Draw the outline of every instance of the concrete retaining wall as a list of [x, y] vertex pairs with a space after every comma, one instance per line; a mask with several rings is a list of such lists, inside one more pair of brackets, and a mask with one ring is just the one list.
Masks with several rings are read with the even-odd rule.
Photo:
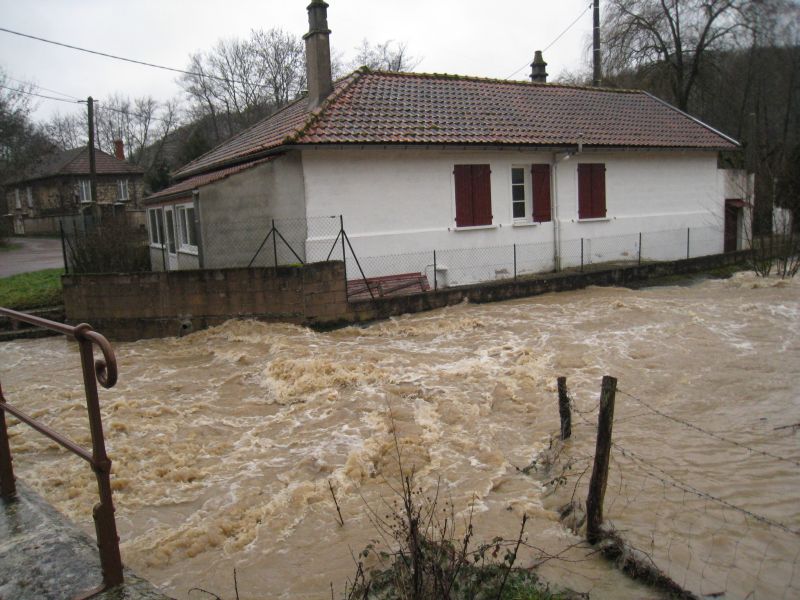
[[623, 285], [676, 275], [699, 273], [713, 269], [743, 263], [749, 255], [748, 251], [735, 252], [669, 262], [663, 262], [628, 266], [585, 272], [567, 272], [555, 273], [535, 278], [479, 284], [375, 301], [362, 301], [350, 304], [351, 313], [348, 318], [353, 322], [361, 322], [435, 309], [468, 301], [478, 303], [500, 301], [532, 296], [553, 292], [581, 289], [590, 286], [604, 286]]
[[552, 292], [580, 289], [589, 286], [628, 285], [635, 282], [675, 275], [685, 275], [745, 262], [748, 251], [730, 253], [676, 261], [618, 267], [582, 273], [577, 272], [557, 273], [534, 278], [494, 282], [398, 297], [347, 303], [342, 262], [314, 263], [301, 267], [222, 269], [110, 275], [67, 275], [62, 278], [66, 317], [70, 323], [87, 322], [110, 339], [123, 341], [155, 337], [175, 336], [218, 324], [232, 318], [250, 318], [269, 321], [288, 322], [324, 328], [391, 317], [402, 314], [419, 312], [456, 304], [467, 300], [478, 303], [507, 300]]
[[323, 325], [344, 320], [349, 311], [346, 299], [343, 265], [339, 262], [309, 264], [303, 267], [220, 269], [124, 274], [66, 275], [62, 277], [66, 317], [70, 323], [87, 322], [110, 339], [122, 341], [156, 337], [175, 336], [222, 323], [231, 318], [252, 318], [261, 320]]

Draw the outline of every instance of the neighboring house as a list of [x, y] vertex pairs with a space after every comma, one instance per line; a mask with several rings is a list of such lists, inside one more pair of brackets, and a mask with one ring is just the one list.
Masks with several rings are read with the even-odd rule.
[[97, 198], [92, 198], [91, 188], [89, 151], [88, 147], [78, 148], [43, 157], [24, 177], [5, 184], [5, 198], [15, 234], [27, 234], [58, 233], [59, 221], [66, 217], [74, 217], [88, 212], [95, 215], [107, 212], [141, 210], [144, 184], [144, 169], [125, 161], [122, 143], [117, 141], [115, 156], [95, 149], [95, 161]]
[[[332, 215], [342, 215], [350, 242], [372, 276], [391, 273], [389, 262], [365, 258], [440, 250], [443, 270], [451, 266], [450, 285], [495, 276], [489, 266], [483, 275], [454, 276], [459, 251], [481, 248], [490, 265], [492, 253], [523, 245], [531, 256], [529, 271], [575, 266], [588, 257], [596, 261], [635, 256], [642, 236], [654, 241], [660, 232], [681, 232], [681, 240], [650, 244], [647, 259], [685, 258], [687, 230], [693, 229], [697, 254], [723, 252], [726, 219], [737, 221], [727, 229], [742, 232], [744, 198], [737, 196], [726, 206], [732, 187], [729, 174], [717, 168], [719, 150], [737, 150], [737, 142], [646, 92], [546, 84], [542, 58], [534, 66], [534, 82], [511, 82], [459, 76], [358, 71], [333, 84], [330, 77], [326, 3], [314, 0], [308, 8], [311, 28], [306, 36], [309, 94], [176, 171], [178, 183], [146, 199], [154, 268], [247, 266], [275, 219], [279, 223], [306, 222], [298, 241], [307, 260], [324, 260], [339, 229], [317, 227]], [[406, 270], [418, 271], [430, 266], [427, 258]], [[595, 240], [593, 248], [584, 250], [583, 240]], [[295, 262], [291, 256], [283, 256], [281, 262]]]

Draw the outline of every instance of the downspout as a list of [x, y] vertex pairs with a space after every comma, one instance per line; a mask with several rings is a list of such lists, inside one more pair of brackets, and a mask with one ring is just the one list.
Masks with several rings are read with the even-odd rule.
[[560, 269], [561, 243], [560, 223], [558, 203], [558, 154], [553, 154], [553, 176], [551, 182], [551, 194], [553, 205], [552, 210], [554, 235], [553, 236], [554, 250], [554, 271], [559, 273]]
[[563, 162], [569, 160], [574, 153], [581, 153], [583, 149], [583, 143], [579, 141], [577, 148], [570, 150], [553, 153], [553, 174], [551, 183], [552, 187], [553, 208], [552, 210], [554, 233], [554, 267], [556, 271], [561, 271], [561, 266], [560, 262], [561, 256], [561, 222], [559, 214], [558, 193], [558, 170], [559, 162]]

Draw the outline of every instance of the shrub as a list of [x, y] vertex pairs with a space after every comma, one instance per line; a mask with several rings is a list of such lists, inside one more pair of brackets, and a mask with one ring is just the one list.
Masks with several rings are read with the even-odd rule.
[[116, 273], [150, 271], [150, 261], [146, 233], [142, 228], [131, 225], [124, 216], [105, 218], [100, 223], [88, 226], [85, 230], [76, 230], [66, 234], [66, 247], [70, 271], [77, 273]]

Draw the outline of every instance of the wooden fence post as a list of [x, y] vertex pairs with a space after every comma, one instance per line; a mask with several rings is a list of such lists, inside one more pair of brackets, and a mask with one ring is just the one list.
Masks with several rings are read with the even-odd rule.
[[561, 425], [561, 440], [565, 440], [571, 437], [571, 410], [570, 408], [566, 382], [566, 377], [561, 376], [557, 379], [559, 403], [559, 409]]
[[593, 545], [601, 540], [601, 526], [603, 519], [603, 503], [607, 483], [611, 444], [614, 407], [617, 380], [613, 377], [604, 376], [602, 382], [595, 458], [586, 505], [587, 513], [587, 541]]

